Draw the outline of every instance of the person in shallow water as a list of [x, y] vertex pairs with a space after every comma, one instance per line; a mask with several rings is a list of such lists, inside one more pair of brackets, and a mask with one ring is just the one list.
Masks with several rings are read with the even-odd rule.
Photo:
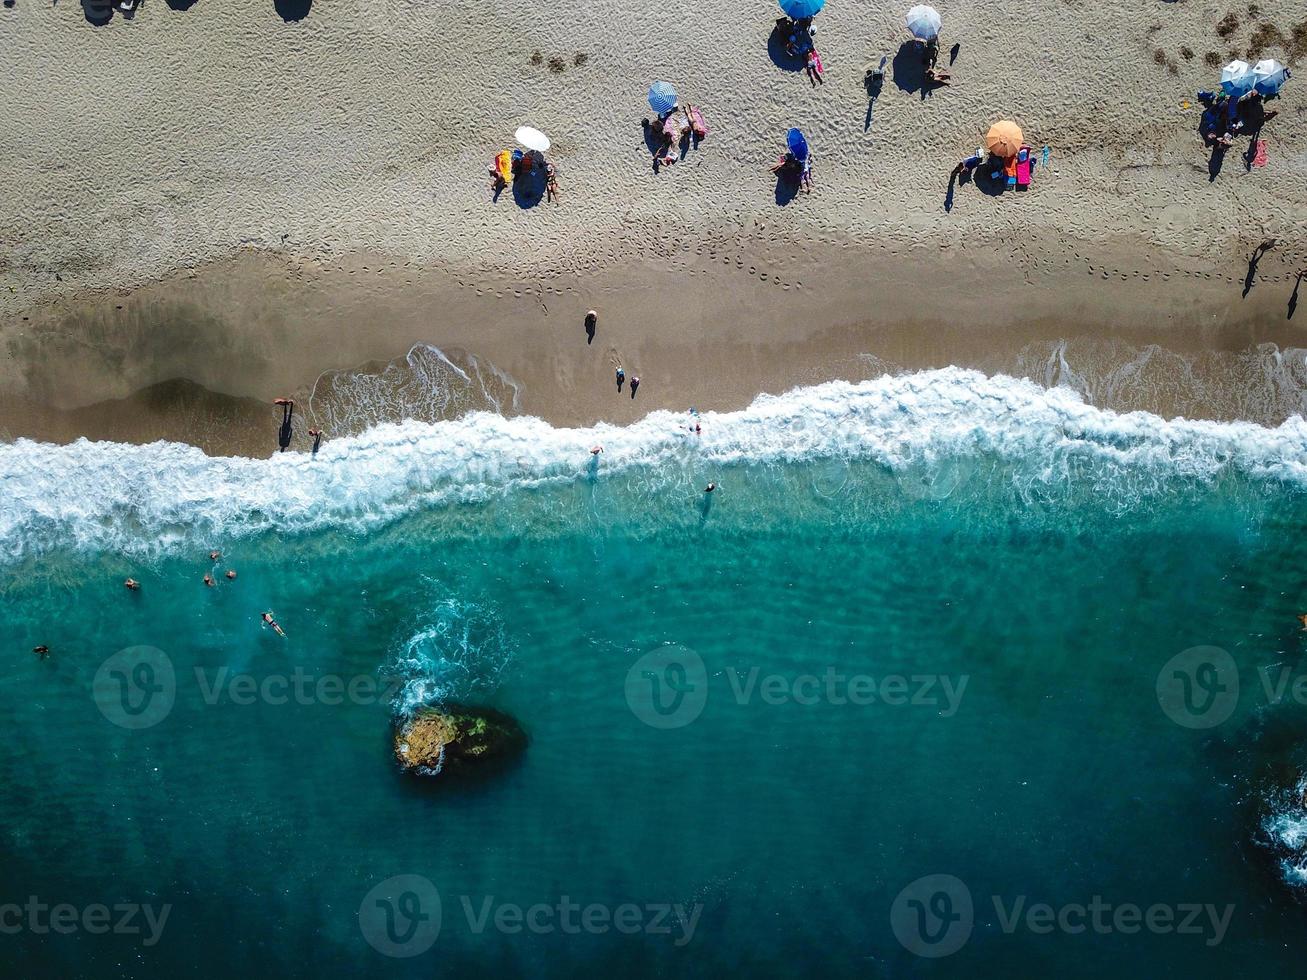
[[137, 591], [140, 587], [140, 583], [133, 578], [129, 577], [124, 582], [124, 587], [131, 591]]
[[270, 627], [280, 636], [285, 637], [286, 635], [282, 629], [273, 617], [271, 611], [267, 611], [262, 614], [262, 620], [265, 625]]
[[49, 648], [45, 645], [39, 645], [33, 648], [33, 652], [42, 660], [46, 659], [49, 655]]
[[317, 455], [320, 445], [322, 437], [322, 430], [315, 428], [310, 428], [308, 431], [313, 440], [311, 453], [312, 452], [313, 457]]
[[715, 482], [709, 482], [705, 488], [704, 493], [711, 493], [715, 490], [717, 486]]
[[279, 451], [284, 452], [289, 446], [292, 435], [292, 421], [294, 404], [293, 400], [285, 398], [276, 398], [273, 403], [281, 406], [283, 410], [283, 418], [278, 437]]

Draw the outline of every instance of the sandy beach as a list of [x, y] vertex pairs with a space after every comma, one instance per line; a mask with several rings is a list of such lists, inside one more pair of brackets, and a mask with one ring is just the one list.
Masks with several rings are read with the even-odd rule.
[[[739, 408], [759, 392], [898, 369], [960, 364], [1078, 385], [1108, 407], [1274, 423], [1303, 410], [1306, 389], [1295, 274], [1307, 264], [1307, 103], [1292, 80], [1265, 130], [1269, 164], [1247, 170], [1238, 142], [1215, 175], [1199, 136], [1195, 91], [1215, 87], [1221, 63], [1236, 55], [1293, 60], [1307, 54], [1307, 19], [1297, 4], [1129, 3], [1053, 4], [1009, 10], [967, 1], [943, 7], [943, 49], [959, 44], [951, 85], [924, 96], [899, 7], [834, 0], [817, 21], [827, 83], [815, 88], [767, 43], [777, 9], [763, 0], [667, 4], [655, 11], [617, 2], [550, 5], [362, 0], [344, 17], [320, 1], [294, 22], [265, 2], [157, 3], [94, 27], [81, 5], [20, 3], [0, 12], [0, 52], [19, 84], [0, 110], [6, 201], [0, 238], [0, 436], [190, 441], [214, 453], [268, 453], [272, 396], [291, 394], [308, 406], [302, 425], [328, 418], [346, 430], [385, 418], [323, 395], [347, 372], [393, 377], [416, 344], [441, 350], [478, 391], [437, 405], [445, 413], [483, 406], [538, 415], [558, 424], [626, 423], [656, 408]], [[1012, 117], [1050, 158], [1026, 193], [987, 194], [971, 183], [949, 188], [949, 172], [1001, 117]], [[485, 166], [524, 122], [549, 132], [563, 196], [559, 205], [490, 198]], [[711, 132], [683, 161], [656, 174], [642, 128], [647, 84], [663, 77], [705, 112]], [[791, 124], [803, 127], [817, 154], [815, 192], [785, 201], [768, 171]], [[885, 57], [887, 77], [871, 108], [863, 72]], [[612, 385], [617, 365], [644, 382], [634, 401]], [[1267, 237], [1279, 240], [1249, 275], [1249, 254]], [[582, 320], [592, 306], [600, 321], [591, 341]]]

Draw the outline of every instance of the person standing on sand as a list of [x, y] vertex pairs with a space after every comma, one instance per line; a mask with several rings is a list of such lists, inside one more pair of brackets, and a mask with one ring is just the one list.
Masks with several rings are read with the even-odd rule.
[[616, 383], [618, 391], [621, 392], [625, 381], [625, 373], [623, 368], [619, 367], [616, 370]]
[[273, 403], [282, 407], [283, 413], [283, 418], [278, 437], [279, 451], [284, 452], [289, 446], [292, 436], [292, 422], [294, 402], [290, 399], [284, 398], [276, 398]]
[[319, 449], [322, 437], [322, 430], [315, 428], [311, 428], [307, 431], [313, 440], [311, 453], [315, 458]]
[[640, 378], [636, 376], [631, 377], [630, 392], [632, 400], [636, 397], [636, 393], [640, 383]]

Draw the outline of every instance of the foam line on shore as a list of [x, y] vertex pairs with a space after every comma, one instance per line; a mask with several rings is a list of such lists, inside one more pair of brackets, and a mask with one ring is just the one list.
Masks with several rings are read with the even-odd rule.
[[[59, 446], [23, 440], [0, 446], [0, 554], [12, 562], [57, 549], [165, 553], [177, 546], [270, 532], [293, 534], [334, 529], [366, 532], [428, 507], [483, 501], [520, 488], [552, 486], [694, 461], [704, 467], [806, 463], [828, 459], [876, 463], [895, 473], [964, 457], [987, 457], [1010, 468], [1013, 481], [1054, 486], [1083, 481], [1088, 468], [1102, 482], [1122, 477], [1155, 485], [1174, 479], [1212, 481], [1226, 474], [1307, 486], [1307, 423], [1297, 416], [1274, 428], [1239, 422], [1167, 420], [1142, 412], [1123, 414], [1095, 408], [1067, 388], [1046, 389], [1027, 381], [949, 368], [860, 382], [834, 382], [758, 398], [746, 410], [702, 415], [702, 435], [692, 435], [690, 414], [658, 411], [627, 427], [555, 428], [538, 419], [475, 412], [450, 422], [384, 424], [325, 444], [318, 457], [291, 453], [267, 459], [213, 458], [188, 445], [162, 442], [144, 446], [85, 441]], [[605, 450], [597, 459], [589, 451], [597, 443]]]

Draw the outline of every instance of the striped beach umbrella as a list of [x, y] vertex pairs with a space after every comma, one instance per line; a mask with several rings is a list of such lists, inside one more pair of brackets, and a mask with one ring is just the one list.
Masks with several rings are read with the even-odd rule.
[[797, 20], [812, 17], [823, 9], [825, 0], [779, 0], [780, 7], [785, 14], [791, 18]]
[[669, 83], [662, 81], [657, 81], [650, 88], [648, 94], [648, 101], [651, 109], [660, 115], [670, 112], [678, 106], [678, 96], [674, 87]]
[[1226, 94], [1232, 96], [1241, 96], [1251, 90], [1255, 81], [1250, 66], [1244, 61], [1236, 59], [1224, 66], [1221, 75], [1221, 87]]
[[936, 9], [927, 5], [917, 5], [910, 9], [907, 14], [906, 21], [908, 29], [913, 36], [921, 40], [929, 40], [938, 36], [941, 26], [941, 17]]
[[1254, 78], [1254, 87], [1261, 94], [1267, 96], [1276, 94], [1284, 83], [1290, 77], [1290, 73], [1283, 64], [1274, 59], [1265, 59], [1257, 63], [1252, 70]]

